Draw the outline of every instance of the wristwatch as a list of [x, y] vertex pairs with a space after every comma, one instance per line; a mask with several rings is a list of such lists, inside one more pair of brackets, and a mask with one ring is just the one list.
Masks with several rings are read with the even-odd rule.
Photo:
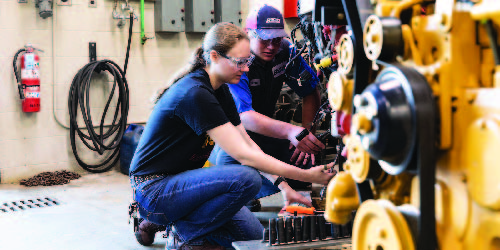
[[280, 176], [275, 180], [274, 185], [275, 187], [276, 185], [276, 187], [280, 185], [281, 182], [286, 182], [286, 179], [284, 177]]

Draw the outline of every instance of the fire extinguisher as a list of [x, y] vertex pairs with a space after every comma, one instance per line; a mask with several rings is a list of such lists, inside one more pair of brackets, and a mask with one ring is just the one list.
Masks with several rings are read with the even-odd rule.
[[[22, 112], [40, 112], [40, 84], [39, 61], [39, 56], [34, 52], [35, 50], [42, 51], [34, 48], [29, 44], [24, 47], [26, 48], [21, 49], [15, 54], [13, 64], [14, 69], [14, 73], [16, 77], [20, 99], [22, 100]], [[20, 72], [18, 71], [17, 66], [17, 60], [19, 55], [21, 55], [20, 64]]]
[[298, 0], [284, 0], [284, 18], [287, 18], [298, 17]]

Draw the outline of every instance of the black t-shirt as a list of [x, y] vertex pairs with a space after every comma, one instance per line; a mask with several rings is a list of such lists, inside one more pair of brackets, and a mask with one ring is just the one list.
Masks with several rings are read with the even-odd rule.
[[175, 174], [189, 170], [200, 168], [204, 165], [209, 156], [214, 144], [206, 132], [230, 121], [235, 127], [241, 123], [237, 110], [230, 92], [226, 83], [214, 92], [207, 73], [203, 68], [189, 74], [170, 87], [160, 99], [152, 112], [142, 135], [131, 163], [130, 175], [162, 174]]

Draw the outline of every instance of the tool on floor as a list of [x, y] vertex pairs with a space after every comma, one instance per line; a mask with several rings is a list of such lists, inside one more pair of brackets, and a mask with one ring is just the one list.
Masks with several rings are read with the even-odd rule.
[[290, 205], [286, 207], [286, 212], [293, 214], [296, 212], [296, 213], [301, 214], [310, 214], [310, 215], [314, 214], [315, 210], [315, 208], [313, 207], [309, 207], [311, 208], [295, 205]]
[[293, 244], [297, 244], [338, 239], [351, 237], [352, 233], [353, 220], [348, 222], [347, 224], [341, 225], [330, 223], [325, 220], [324, 213], [319, 212], [318, 214], [301, 216], [289, 216], [285, 218], [281, 217], [277, 218], [271, 218], [269, 221], [269, 228], [264, 228], [262, 242], [268, 242], [267, 246], [273, 246]]
[[316, 230], [317, 224], [316, 222], [317, 216], [313, 215], [314, 216], [310, 216], [310, 239], [311, 241], [316, 239], [317, 235]]
[[326, 221], [323, 215], [317, 215], [318, 231], [319, 240], [323, 240], [326, 239]]
[[293, 230], [292, 217], [288, 217], [285, 222], [285, 226], [286, 242], [292, 242], [293, 238]]
[[269, 228], [265, 228], [263, 232], [263, 238], [262, 242], [266, 242], [269, 241]]
[[302, 226], [301, 230], [303, 234], [302, 236], [302, 240], [306, 242], [310, 241], [310, 220], [311, 220], [310, 216], [303, 216], [302, 219]]
[[279, 244], [286, 243], [285, 231], [285, 227], [283, 217], [282, 219], [281, 217], [277, 219], [277, 227], [278, 239], [277, 243]]
[[271, 246], [275, 244], [276, 243], [277, 235], [276, 222], [276, 218], [275, 220], [274, 218], [269, 220], [269, 245]]
[[295, 215], [294, 220], [293, 228], [294, 234], [294, 242], [298, 242], [302, 241], [302, 231], [301, 229], [302, 225], [302, 221], [300, 217], [296, 217]]

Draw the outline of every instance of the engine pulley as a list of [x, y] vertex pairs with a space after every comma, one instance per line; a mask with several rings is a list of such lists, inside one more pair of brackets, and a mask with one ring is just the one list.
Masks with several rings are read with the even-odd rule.
[[355, 132], [360, 135], [362, 145], [365, 150], [369, 152], [372, 157], [378, 160], [382, 168], [389, 174], [396, 175], [406, 170], [416, 170], [416, 164], [412, 161], [416, 145], [417, 132], [416, 123], [416, 111], [415, 102], [412, 89], [422, 84], [428, 84], [425, 78], [415, 70], [398, 66], [389, 66], [382, 71], [377, 77], [376, 82], [370, 85], [361, 94], [354, 97], [354, 104], [356, 108], [356, 113], [353, 117], [353, 124], [352, 128]]
[[401, 20], [397, 18], [387, 17], [382, 18], [375, 15], [370, 15], [367, 20], [364, 27], [364, 42], [363, 42], [365, 53], [368, 59], [373, 61], [378, 60], [389, 62], [395, 60], [397, 55], [403, 55], [404, 47], [401, 24]]
[[[354, 71], [354, 53], [356, 53], [354, 50], [354, 46], [353, 41], [350, 35], [348, 34], [343, 34], [340, 38], [338, 46], [336, 50], [337, 50], [338, 54], [338, 62], [339, 66], [338, 68], [338, 72], [342, 74], [350, 77], [353, 75]], [[356, 52], [359, 53], [363, 53], [361, 52]]]
[[363, 203], [358, 210], [354, 221], [353, 230], [353, 249], [358, 250], [366, 249], [381, 250], [415, 250], [414, 229], [414, 223], [418, 215], [418, 210], [414, 209], [409, 213], [403, 208], [394, 206], [389, 200], [370, 200]]

